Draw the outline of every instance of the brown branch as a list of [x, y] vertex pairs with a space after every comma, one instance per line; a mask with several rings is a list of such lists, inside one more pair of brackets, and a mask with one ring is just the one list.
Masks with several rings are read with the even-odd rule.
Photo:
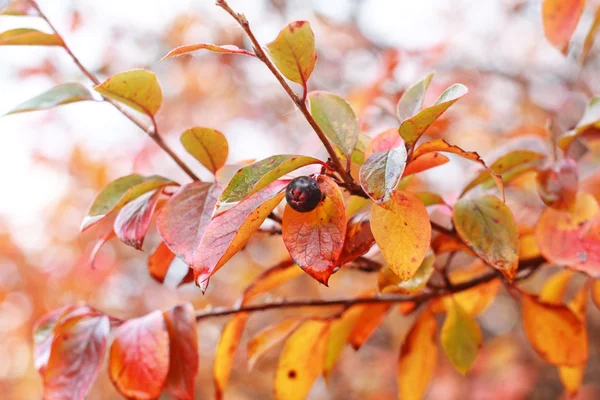
[[247, 20], [244, 15], [236, 12], [229, 6], [226, 0], [216, 0], [216, 5], [220, 7], [234, 18], [244, 31], [252, 43], [256, 57], [264, 63], [275, 77], [294, 103], [302, 113], [321, 141], [328, 152], [331, 161], [335, 167], [337, 173], [339, 173], [345, 183], [344, 187], [354, 194], [358, 194], [363, 193], [362, 188], [356, 184], [351, 176], [342, 164], [333, 147], [322, 130], [308, 110], [305, 102], [306, 90], [304, 90], [304, 95], [302, 99], [295, 93], [275, 66], [268, 57], [262, 48], [251, 29]]
[[[105, 101], [111, 104], [125, 116], [146, 133], [162, 150], [168, 154], [189, 177], [195, 181], [200, 180], [191, 170], [173, 151], [162, 138], [158, 132], [155, 119], [152, 116], [152, 126], [149, 127], [131, 112], [124, 107], [119, 103], [109, 98], [103, 97]], [[100, 80], [83, 65], [66, 43], [64, 39], [41, 9], [36, 0], [30, 0], [31, 5], [35, 8], [39, 15], [48, 25], [53, 32], [60, 40], [64, 49], [83, 74], [97, 86], [101, 84]]]

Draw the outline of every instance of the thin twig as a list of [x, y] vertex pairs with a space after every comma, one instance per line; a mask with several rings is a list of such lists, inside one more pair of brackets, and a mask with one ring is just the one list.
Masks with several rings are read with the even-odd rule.
[[[104, 97], [104, 100], [111, 104], [155, 141], [158, 146], [169, 155], [188, 176], [195, 181], [200, 180], [191, 170], [173, 151], [162, 138], [158, 132], [155, 119], [152, 116], [152, 126], [150, 127], [116, 101], [109, 98]], [[39, 15], [48, 25], [53, 32], [60, 40], [64, 49], [83, 74], [97, 86], [101, 84], [100, 80], [83, 65], [65, 42], [62, 36], [43, 12], [35, 0], [30, 0], [31, 5], [36, 9]]]

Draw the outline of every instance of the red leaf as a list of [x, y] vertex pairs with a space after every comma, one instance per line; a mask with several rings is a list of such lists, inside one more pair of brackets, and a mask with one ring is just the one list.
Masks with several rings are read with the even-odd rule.
[[255, 56], [252, 52], [242, 49], [234, 45], [217, 45], [205, 43], [197, 44], [179, 46], [172, 50], [165, 56], [163, 57], [161, 61], [174, 57], [193, 52], [201, 50], [206, 50], [219, 53], [234, 54], [244, 55], [251, 56]]
[[109, 318], [105, 316], [85, 316], [67, 319], [56, 331], [56, 336], [52, 344], [50, 356], [44, 378], [44, 399], [82, 399], [86, 397], [97, 375], [105, 354], [106, 344], [110, 328]]
[[148, 270], [150, 275], [158, 282], [163, 283], [166, 276], [168, 272], [169, 268], [173, 261], [175, 257], [175, 255], [164, 242], [161, 242], [151, 255], [148, 260]]
[[44, 375], [50, 355], [51, 346], [55, 336], [55, 329], [63, 317], [78, 308], [76, 306], [70, 305], [52, 311], [46, 314], [36, 321], [33, 331], [34, 341], [34, 365], [41, 375]]
[[115, 386], [125, 397], [139, 400], [146, 399], [155, 399], [160, 395], [166, 380], [169, 369], [169, 337], [163, 314], [158, 310], [142, 317], [128, 320], [116, 329], [110, 352], [109, 371], [110, 378]]
[[375, 240], [371, 231], [370, 225], [370, 221], [357, 217], [350, 219], [347, 225], [345, 238], [342, 252], [339, 258], [338, 265], [342, 265], [355, 259], [367, 253], [375, 243]]
[[178, 399], [186, 400], [194, 398], [194, 385], [195, 377], [198, 371], [199, 358], [198, 349], [198, 339], [194, 308], [190, 303], [184, 303], [176, 306], [163, 313], [169, 334], [170, 346], [170, 354], [169, 371], [165, 385], [165, 389], [174, 397]]
[[145, 236], [148, 230], [152, 217], [160, 196], [162, 190], [156, 190], [144, 194], [123, 207], [116, 218], [114, 224], [114, 231], [118, 238], [124, 243], [141, 251]]
[[332, 179], [324, 175], [320, 175], [316, 178], [324, 198], [315, 209], [309, 212], [299, 212], [286, 205], [283, 218], [282, 232], [284, 242], [292, 257], [302, 269], [318, 281], [326, 285], [337, 264], [338, 259], [342, 251], [346, 228], [346, 220], [344, 203], [340, 189]]
[[405, 144], [404, 141], [398, 132], [397, 128], [393, 128], [385, 131], [377, 135], [370, 141], [365, 150], [364, 155], [365, 159], [366, 159], [375, 153], [383, 151], [387, 151]]

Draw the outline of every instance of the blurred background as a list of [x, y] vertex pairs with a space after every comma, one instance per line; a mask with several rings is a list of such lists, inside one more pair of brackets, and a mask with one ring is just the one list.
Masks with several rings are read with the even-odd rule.
[[[427, 134], [480, 153], [488, 161], [517, 146], [548, 152], [547, 142], [540, 137], [549, 118], [554, 118], [562, 130], [576, 125], [591, 94], [600, 92], [600, 46], [594, 46], [583, 68], [577, 54], [599, 1], [588, 1], [569, 56], [565, 58], [544, 39], [539, 1], [509, 0], [327, 0], [229, 0], [233, 9], [245, 14], [261, 44], [272, 40], [287, 22], [307, 18], [315, 33], [319, 59], [309, 87], [341, 94], [351, 101], [365, 134], [372, 135], [398, 125], [393, 106], [404, 89], [433, 70], [437, 72], [425, 103], [430, 104], [448, 86], [456, 81], [469, 86], [470, 94], [458, 102]], [[96, 193], [111, 180], [130, 173], [159, 174], [184, 183], [190, 180], [144, 133], [107, 103], [82, 102], [45, 111], [0, 117], [0, 363], [0, 397], [10, 399], [36, 399], [41, 397], [41, 381], [33, 365], [31, 330], [35, 320], [44, 313], [65, 304], [82, 301], [120, 317], [131, 317], [188, 300], [200, 309], [209, 305], [232, 306], [245, 285], [261, 271], [287, 257], [280, 237], [260, 234], [212, 279], [206, 296], [193, 285], [158, 284], [147, 275], [146, 258], [159, 241], [155, 228], [149, 233], [142, 253], [113, 240], [100, 250], [93, 268], [88, 259], [103, 227], [79, 233], [79, 225]], [[179, 45], [203, 42], [250, 47], [236, 23], [210, 0], [101, 0], [39, 0], [40, 5], [82, 63], [102, 80], [115, 73], [135, 68], [147, 68], [157, 73], [166, 98], [157, 120], [163, 137], [200, 177], [209, 181], [212, 175], [185, 153], [177, 137], [191, 126], [208, 126], [222, 131], [230, 142], [229, 164], [287, 152], [324, 157], [319, 141], [268, 70], [254, 58], [204, 53], [158, 62], [170, 50]], [[557, 371], [534, 353], [521, 332], [518, 304], [502, 290], [486, 313], [479, 318], [486, 340], [474, 370], [462, 378], [442, 356], [427, 398], [434, 399], [557, 399], [563, 394]], [[394, 310], [359, 353], [346, 348], [328, 384], [320, 377], [309, 399], [395, 399], [397, 351], [413, 319]], [[91, 86], [61, 48], [0, 46], [0, 114], [58, 84], [72, 81]], [[272, 352], [249, 373], [245, 364], [245, 341], [266, 324], [303, 311], [263, 313], [250, 318], [225, 399], [270, 399], [278, 351]], [[345, 270], [333, 276], [329, 289], [304, 276], [277, 289], [270, 298], [347, 297], [374, 286], [377, 275]], [[478, 168], [454, 157], [453, 162], [423, 174], [413, 186], [437, 191], [451, 202]], [[196, 390], [198, 399], [213, 399], [211, 367], [224, 319], [210, 319], [199, 324], [201, 361]], [[600, 399], [600, 311], [589, 305], [590, 359], [580, 399]], [[534, 224], [542, 204], [518, 187], [507, 191], [518, 221]], [[0, 16], [0, 31], [30, 26], [48, 32], [43, 20], [33, 17]], [[119, 399], [103, 368], [89, 399]], [[581, 179], [593, 179], [600, 153], [597, 145], [581, 159]], [[544, 268], [526, 286], [535, 291], [552, 270]], [[441, 209], [433, 211], [438, 219], [448, 218]]]

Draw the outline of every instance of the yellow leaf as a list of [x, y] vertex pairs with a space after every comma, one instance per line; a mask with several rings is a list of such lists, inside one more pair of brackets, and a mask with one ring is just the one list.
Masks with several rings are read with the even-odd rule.
[[295, 319], [287, 319], [278, 324], [266, 328], [258, 333], [249, 341], [247, 346], [248, 368], [252, 369], [256, 361], [269, 350], [285, 339], [299, 326], [302, 321]]
[[586, 363], [588, 356], [587, 332], [583, 322], [567, 306], [542, 303], [533, 295], [523, 295], [522, 310], [523, 328], [530, 342], [534, 348], [545, 360], [554, 365], [569, 366], [576, 366]]
[[307, 396], [315, 380], [320, 374], [322, 370], [330, 325], [330, 321], [310, 320], [303, 323], [296, 330], [287, 340], [281, 354], [275, 375], [275, 400], [302, 400]]
[[227, 323], [223, 329], [216, 351], [213, 368], [213, 378], [215, 386], [216, 398], [220, 399], [227, 384], [234, 361], [235, 356], [249, 313], [238, 313]]
[[104, 96], [125, 104], [141, 112], [149, 115], [153, 117], [156, 114], [162, 103], [163, 97], [161, 88], [156, 76], [153, 72], [141, 69], [136, 69], [113, 75], [104, 82], [94, 88], [97, 91]]
[[367, 304], [364, 308], [359, 318], [360, 323], [356, 324], [351, 332], [348, 340], [355, 350], [358, 350], [371, 336], [380, 324], [381, 324], [392, 304], [390, 303], [377, 303], [375, 304]]
[[286, 26], [279, 34], [275, 40], [267, 45], [270, 56], [278, 69], [286, 78], [294, 82], [303, 85], [306, 89], [306, 84], [315, 66], [317, 58], [314, 36], [310, 24], [306, 21], [294, 21]]
[[427, 253], [431, 236], [431, 227], [426, 208], [422, 201], [412, 193], [404, 191], [395, 191], [390, 201], [384, 204], [385, 208], [374, 204], [371, 211], [371, 229], [376, 241], [379, 246], [384, 257], [392, 270], [403, 280], [407, 280], [415, 275]]
[[595, 280], [593, 284], [592, 283], [591, 294], [592, 299], [598, 308], [600, 309], [600, 280]]
[[441, 344], [449, 360], [460, 373], [464, 375], [472, 366], [476, 359], [477, 355], [482, 343], [482, 333], [476, 321], [457, 303], [454, 301], [449, 309], [441, 331]]
[[539, 295], [539, 301], [546, 303], [559, 305], [563, 303], [563, 299], [568, 285], [574, 273], [570, 270], [564, 269], [553, 275], [545, 282]]
[[469, 199], [461, 199], [455, 203], [453, 214], [453, 221], [459, 235], [473, 251], [489, 264], [500, 271], [509, 279], [513, 280], [518, 264], [518, 233], [517, 226], [511, 211], [498, 197], [487, 195], [482, 197]]
[[437, 323], [434, 315], [429, 308], [422, 313], [409, 332], [402, 345], [398, 364], [397, 377], [399, 389], [399, 400], [418, 400], [422, 398], [434, 374], [437, 363], [437, 351], [438, 351], [436, 339], [437, 329]]
[[46, 46], [62, 46], [63, 44], [62, 40], [55, 34], [49, 34], [34, 29], [26, 28], [17, 28], [0, 33], [0, 46], [11, 45], [28, 45], [33, 46], [37, 45]]
[[181, 136], [180, 140], [186, 151], [196, 158], [200, 163], [214, 174], [218, 170], [225, 164], [228, 154], [228, 142], [224, 135], [220, 132], [213, 129], [200, 127], [196, 127], [185, 131]]
[[416, 294], [422, 291], [426, 285], [434, 271], [435, 255], [433, 252], [429, 252], [423, 261], [421, 265], [413, 277], [406, 281], [402, 281], [387, 265], [380, 269], [378, 279], [378, 290], [382, 293]]
[[344, 347], [348, 342], [348, 339], [353, 329], [360, 320], [360, 318], [368, 304], [352, 306], [343, 312], [343, 314], [337, 319], [332, 322], [329, 333], [328, 341], [323, 369], [323, 374], [326, 379], [329, 379], [330, 374], [341, 354]]

